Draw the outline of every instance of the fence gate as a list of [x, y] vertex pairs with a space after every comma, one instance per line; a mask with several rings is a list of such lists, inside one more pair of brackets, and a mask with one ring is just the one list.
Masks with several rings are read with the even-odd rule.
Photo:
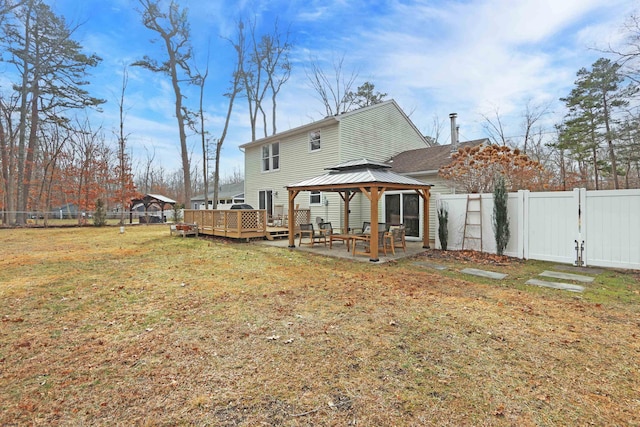
[[584, 190], [576, 189], [571, 192], [556, 192], [534, 193], [527, 191], [520, 191], [519, 195], [523, 197], [524, 211], [523, 232], [524, 238], [523, 255], [524, 259], [535, 259], [573, 264], [576, 259], [575, 242], [581, 243], [583, 239], [581, 235], [581, 210], [580, 206], [581, 194]]
[[586, 262], [590, 265], [607, 267], [640, 269], [640, 190], [616, 190], [604, 191], [587, 191], [585, 201], [582, 205], [583, 213], [583, 219], [582, 224], [584, 233]]

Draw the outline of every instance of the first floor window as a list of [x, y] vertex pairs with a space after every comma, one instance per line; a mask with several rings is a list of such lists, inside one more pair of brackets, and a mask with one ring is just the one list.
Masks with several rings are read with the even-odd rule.
[[319, 191], [311, 191], [310, 194], [309, 204], [312, 205], [317, 205], [321, 204], [321, 192]]

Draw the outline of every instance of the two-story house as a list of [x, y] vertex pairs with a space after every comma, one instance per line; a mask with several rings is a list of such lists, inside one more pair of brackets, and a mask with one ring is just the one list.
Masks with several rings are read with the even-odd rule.
[[[266, 209], [270, 215], [276, 209], [287, 208], [287, 195], [286, 186], [325, 173], [325, 169], [348, 161], [364, 158], [379, 162], [384, 162], [402, 152], [426, 147], [430, 144], [393, 99], [381, 103], [335, 116], [330, 116], [318, 121], [245, 144], [240, 147], [245, 152], [245, 202], [256, 208]], [[300, 208], [310, 208], [312, 219], [320, 218], [345, 227], [343, 223], [340, 195], [334, 193], [307, 192], [299, 195], [295, 200]], [[421, 202], [418, 194], [386, 193], [381, 208], [381, 221], [404, 223], [420, 218]], [[350, 227], [359, 227], [363, 220], [369, 220], [369, 201], [361, 194], [357, 194], [351, 202]], [[409, 229], [406, 236], [419, 238], [420, 226]]]

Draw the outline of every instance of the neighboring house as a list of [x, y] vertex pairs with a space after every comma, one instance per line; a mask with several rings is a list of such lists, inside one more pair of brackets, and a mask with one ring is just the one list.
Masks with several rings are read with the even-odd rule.
[[[365, 158], [373, 161], [384, 162], [403, 152], [427, 147], [429, 143], [394, 100], [384, 102], [324, 119], [245, 144], [240, 147], [245, 152], [245, 202], [257, 209], [266, 209], [271, 216], [275, 207], [287, 209], [288, 204], [286, 186], [323, 174], [326, 168], [357, 159]], [[295, 203], [301, 208], [310, 208], [312, 221], [319, 217], [332, 222], [335, 228], [343, 225], [342, 199], [336, 193], [304, 192], [297, 196]], [[419, 196], [415, 193], [403, 196], [398, 192], [385, 194], [380, 211], [382, 221], [404, 222], [405, 217], [418, 217], [421, 203]], [[358, 192], [350, 203], [350, 228], [361, 227], [362, 222], [370, 220], [370, 204], [366, 197]], [[407, 208], [401, 211], [398, 204], [402, 197]]]
[[58, 207], [51, 208], [52, 216], [60, 219], [67, 218], [65, 219], [77, 218], [78, 212], [77, 205], [73, 203], [68, 203]]
[[430, 204], [430, 238], [435, 240], [435, 231], [438, 225], [436, 213], [435, 200], [434, 195], [438, 193], [443, 194], [453, 194], [457, 191], [452, 183], [438, 176], [438, 172], [440, 168], [447, 165], [452, 161], [451, 155], [456, 152], [461, 148], [472, 147], [482, 144], [486, 145], [490, 145], [489, 139], [485, 138], [455, 144], [443, 145], [439, 145], [402, 152], [387, 161], [392, 167], [392, 171], [399, 174], [407, 176], [432, 184], [431, 193], [432, 196]]
[[[240, 204], [244, 203], [244, 181], [241, 182], [221, 185], [218, 192], [218, 200], [217, 209], [229, 209], [234, 204]], [[204, 194], [202, 194], [191, 198], [191, 207], [194, 209], [205, 209], [205, 199]], [[209, 209], [212, 209], [214, 194], [212, 190], [208, 195], [207, 200], [208, 198]]]

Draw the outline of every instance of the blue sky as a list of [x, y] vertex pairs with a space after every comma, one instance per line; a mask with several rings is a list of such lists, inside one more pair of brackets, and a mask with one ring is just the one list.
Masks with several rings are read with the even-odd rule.
[[[536, 104], [551, 103], [551, 114], [545, 118], [550, 127], [559, 122], [564, 112], [558, 98], [568, 95], [580, 67], [589, 67], [602, 54], [593, 48], [619, 43], [621, 24], [638, 8], [636, 0], [471, 0], [459, 1], [383, 0], [362, 2], [343, 0], [274, 0], [252, 1], [184, 0], [180, 3], [189, 9], [193, 45], [198, 65], [203, 69], [208, 43], [211, 50], [205, 104], [208, 131], [214, 136], [220, 134], [226, 109], [225, 92], [233, 65], [233, 51], [224, 37], [232, 37], [238, 18], [255, 18], [260, 31], [270, 31], [277, 17], [281, 28], [289, 27], [294, 48], [291, 54], [293, 66], [291, 78], [282, 90], [279, 99], [278, 130], [283, 131], [324, 117], [324, 108], [309, 85], [305, 72], [312, 57], [327, 71], [332, 70], [332, 60], [344, 56], [344, 70], [358, 72], [356, 86], [366, 81], [373, 82], [377, 90], [396, 100], [423, 133], [432, 134], [435, 118], [444, 123], [440, 137], [442, 144], [449, 141], [448, 114], [457, 111], [461, 140], [487, 137], [482, 114], [492, 116], [497, 109], [505, 121], [507, 134], [520, 135], [519, 123], [527, 101]], [[99, 55], [104, 61], [92, 73], [91, 94], [109, 100], [98, 118], [110, 138], [118, 125], [117, 106], [124, 67], [145, 55], [161, 53], [159, 45], [149, 43], [156, 36], [141, 24], [138, 2], [133, 0], [52, 0], [53, 10], [65, 16], [70, 25], [81, 24], [74, 35], [87, 51]], [[139, 68], [129, 68], [129, 81], [125, 100], [128, 147], [136, 161], [155, 153], [155, 163], [168, 171], [178, 170], [180, 155], [171, 87], [167, 78]], [[243, 158], [238, 146], [251, 140], [244, 99], [239, 99], [236, 105], [231, 128], [224, 147], [221, 170], [223, 176], [243, 167]], [[190, 136], [194, 162], [201, 159], [198, 136]], [[197, 92], [192, 89], [186, 102], [197, 108]]]

